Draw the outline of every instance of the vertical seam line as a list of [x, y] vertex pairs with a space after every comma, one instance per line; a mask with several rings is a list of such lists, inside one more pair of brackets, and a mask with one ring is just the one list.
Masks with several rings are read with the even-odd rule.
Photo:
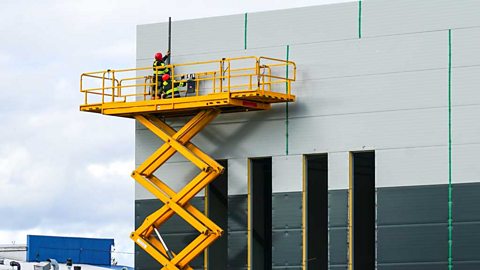
[[[289, 102], [286, 102], [285, 113], [286, 117], [285, 118], [285, 130], [286, 128], [285, 136], [286, 144], [285, 153], [288, 157], [289, 153]], [[289, 45], [287, 45], [286, 48], [286, 62], [287, 60], [286, 67], [286, 74], [285, 78], [286, 78], [286, 92], [288, 95], [288, 91], [289, 83], [288, 85], [289, 69], [289, 63], [288, 65], [289, 57]]]
[[248, 49], [247, 48], [247, 38], [248, 22], [248, 13], [245, 13], [244, 16], [244, 50]]
[[452, 261], [452, 236], [453, 226], [452, 222], [453, 218], [452, 208], [453, 204], [452, 191], [453, 187], [452, 186], [452, 118], [451, 95], [451, 83], [452, 75], [451, 77], [452, 65], [452, 61], [451, 28], [448, 31], [448, 165], [448, 200], [448, 255], [448, 269], [450, 270], [453, 268]]
[[358, 4], [358, 38], [361, 39], [362, 37], [362, 1], [359, 1]]

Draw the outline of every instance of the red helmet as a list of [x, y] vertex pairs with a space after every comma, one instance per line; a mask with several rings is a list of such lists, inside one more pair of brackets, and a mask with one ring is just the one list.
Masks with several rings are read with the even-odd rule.
[[170, 75], [169, 74], [165, 74], [162, 76], [162, 80], [165, 81], [169, 80], [170, 79]]
[[155, 54], [155, 58], [157, 61], [161, 61], [163, 57], [162, 54], [163, 53], [158, 52]]

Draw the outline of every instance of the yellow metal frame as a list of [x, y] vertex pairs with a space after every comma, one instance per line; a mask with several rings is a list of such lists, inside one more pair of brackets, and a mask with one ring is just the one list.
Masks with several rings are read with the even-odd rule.
[[[199, 109], [205, 109], [209, 107], [221, 107], [226, 111], [265, 110], [272, 103], [295, 101], [295, 96], [291, 94], [291, 82], [296, 81], [296, 64], [291, 61], [266, 57], [245, 56], [247, 57], [225, 58], [217, 60], [170, 65], [166, 66], [171, 70], [172, 84], [194, 81], [196, 86], [195, 93], [188, 93], [182, 90], [181, 97], [174, 97], [166, 99], [159, 98], [157, 92], [159, 80], [158, 75], [151, 75], [153, 67], [142, 67], [138, 68], [100, 71], [83, 73], [80, 78], [80, 91], [84, 96], [84, 102], [79, 108], [84, 111], [131, 117], [136, 113], [170, 112], [174, 110], [179, 113], [183, 111], [186, 115], [195, 115]], [[285, 69], [289, 70], [289, 75], [285, 77]]]
[[[190, 200], [223, 172], [224, 168], [189, 141], [219, 114], [218, 110], [212, 109], [202, 111], [195, 116], [184, 126], [180, 130], [176, 131], [157, 117], [139, 115], [134, 118], [164, 141], [165, 143], [148, 158], [132, 173], [132, 177], [164, 203], [163, 207], [148, 216], [140, 227], [130, 237], [143, 249], [164, 266], [163, 270], [192, 269], [188, 265], [191, 261], [222, 235], [224, 231], [193, 206], [189, 204]], [[179, 215], [200, 233], [198, 237], [172, 258], [169, 258], [166, 251], [160, 242], [153, 234], [155, 228], [159, 227], [175, 214]], [[177, 152], [181, 154], [199, 168], [200, 172], [193, 180], [177, 193], [154, 175], [155, 171]]]
[[[293, 102], [296, 98], [291, 93], [291, 82], [296, 81], [296, 66], [294, 62], [274, 58], [249, 56], [183, 64], [168, 65], [171, 71], [172, 83], [183, 82], [191, 82], [193, 74], [196, 87], [194, 92], [183, 97], [161, 98], [157, 97], [158, 75], [152, 75], [152, 67], [102, 71], [83, 73], [80, 78], [80, 90], [84, 95], [84, 101], [79, 110], [109, 115], [134, 118], [162, 140], [164, 144], [160, 147], [137, 168], [131, 173], [134, 179], [164, 204], [161, 208], [149, 215], [131, 235], [132, 240], [162, 265], [162, 270], [190, 270], [189, 262], [205, 251], [205, 268], [207, 261], [207, 248], [223, 234], [223, 230], [208, 218], [208, 201], [203, 214], [188, 202], [224, 171], [223, 167], [189, 141], [202, 130], [221, 113], [271, 109], [271, 103]], [[199, 232], [199, 236], [177, 254], [170, 252], [162, 244], [155, 234], [165, 222], [175, 214], [181, 217]], [[177, 193], [154, 174], [157, 169], [168, 161], [175, 153], [179, 153], [199, 168], [199, 174]], [[251, 269], [251, 212], [250, 175], [248, 179], [248, 268]], [[166, 117], [193, 116], [178, 132], [165, 122]], [[250, 174], [250, 160], [248, 160], [248, 170]], [[208, 190], [204, 196], [207, 201]], [[97, 96], [96, 102], [91, 100]]]

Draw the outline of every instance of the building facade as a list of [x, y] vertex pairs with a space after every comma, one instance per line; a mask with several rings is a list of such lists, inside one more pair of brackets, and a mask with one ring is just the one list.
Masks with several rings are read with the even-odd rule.
[[[365, 1], [172, 22], [172, 63], [181, 63], [253, 55], [289, 59], [297, 63], [297, 80], [292, 86], [297, 101], [288, 105], [274, 105], [271, 111], [223, 114], [192, 141], [223, 164], [228, 170], [204, 193], [192, 202], [225, 230], [225, 235], [211, 247], [206, 256], [198, 258], [192, 265], [195, 269], [203, 269], [205, 262], [209, 269], [348, 269], [350, 263], [355, 269], [436, 269], [448, 269], [449, 259], [456, 269], [480, 269], [480, 167], [475, 157], [480, 147], [480, 2], [473, 0]], [[168, 23], [137, 26], [137, 67], [151, 66], [155, 51], [167, 51]], [[175, 156], [155, 174], [177, 191], [197, 173], [196, 168], [180, 156]], [[175, 217], [160, 229], [168, 246], [175, 251], [180, 250], [198, 234], [179, 218]], [[136, 162], [137, 166], [158, 148], [162, 141], [140, 125], [136, 125]], [[137, 183], [135, 195], [135, 220], [138, 227], [148, 214], [162, 206], [160, 202]], [[157, 270], [160, 265], [137, 247], [135, 265], [136, 270]], [[172, 126], [181, 126], [184, 120], [176, 120]], [[453, 220], [449, 227], [449, 212]]]

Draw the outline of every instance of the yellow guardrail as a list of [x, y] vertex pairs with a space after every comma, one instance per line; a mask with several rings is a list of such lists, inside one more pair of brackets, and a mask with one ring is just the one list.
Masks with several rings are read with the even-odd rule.
[[[189, 91], [180, 89], [183, 96], [200, 96], [217, 93], [246, 91], [279, 92], [291, 95], [291, 82], [296, 80], [296, 64], [291, 61], [266, 57], [245, 56], [247, 57], [225, 58], [217, 60], [167, 65], [170, 70], [170, 74], [172, 78], [172, 85], [183, 82], [192, 86]], [[82, 73], [80, 79], [80, 90], [84, 95], [84, 105], [115, 102], [143, 101], [159, 98], [158, 75], [153, 75], [155, 69], [151, 66], [137, 68], [114, 70], [109, 69], [102, 71]]]

